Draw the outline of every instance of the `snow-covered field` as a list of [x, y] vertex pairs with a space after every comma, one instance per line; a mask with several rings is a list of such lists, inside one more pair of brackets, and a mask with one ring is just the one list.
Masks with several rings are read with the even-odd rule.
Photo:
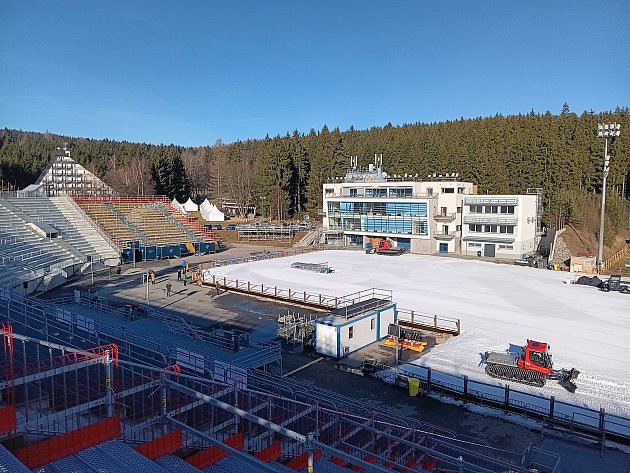
[[[590, 287], [565, 284], [570, 273], [549, 271], [517, 266], [421, 255], [405, 255], [397, 257], [370, 255], [357, 251], [325, 251], [289, 257], [216, 268], [210, 272], [233, 279], [295, 290], [339, 296], [374, 287], [391, 290], [399, 308], [452, 317], [461, 318], [462, 334], [443, 345], [437, 347], [416, 362], [445, 372], [467, 375], [471, 378], [490, 383], [502, 383], [487, 376], [480, 364], [481, 354], [486, 351], [505, 351], [511, 344], [521, 346], [531, 339], [550, 343], [555, 368], [576, 368], [581, 372], [576, 393], [570, 394], [552, 380], [543, 388], [518, 385], [519, 390], [595, 408], [603, 407], [607, 412], [630, 416], [630, 295], [602, 292]], [[321, 274], [289, 268], [294, 261], [313, 262], [327, 262], [335, 271], [331, 274]]]

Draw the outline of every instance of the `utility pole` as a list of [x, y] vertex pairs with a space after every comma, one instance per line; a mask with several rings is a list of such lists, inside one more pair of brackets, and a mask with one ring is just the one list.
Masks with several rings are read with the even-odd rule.
[[604, 124], [598, 124], [598, 137], [605, 137], [604, 159], [602, 193], [602, 200], [600, 218], [600, 229], [599, 234], [597, 264], [598, 268], [602, 269], [603, 259], [603, 246], [604, 238], [605, 216], [606, 190], [606, 183], [609, 170], [609, 163], [610, 157], [608, 154], [608, 138], [614, 139], [620, 135], [620, 129], [621, 125], [617, 123], [606, 123]]

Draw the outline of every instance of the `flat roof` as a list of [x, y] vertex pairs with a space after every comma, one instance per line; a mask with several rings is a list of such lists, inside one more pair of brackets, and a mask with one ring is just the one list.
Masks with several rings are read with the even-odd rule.
[[316, 322], [328, 325], [338, 325], [343, 324], [360, 315], [369, 313], [388, 306], [394, 306], [395, 304], [390, 299], [371, 298], [331, 311], [327, 316], [316, 319]]

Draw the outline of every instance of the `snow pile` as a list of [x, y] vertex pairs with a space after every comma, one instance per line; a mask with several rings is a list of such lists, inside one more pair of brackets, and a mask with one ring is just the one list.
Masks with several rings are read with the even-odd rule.
[[[391, 290], [399, 308], [461, 319], [462, 334], [443, 345], [437, 346], [417, 363], [445, 372], [464, 375], [488, 383], [503, 384], [486, 375], [480, 361], [484, 351], [504, 351], [512, 345], [522, 346], [529, 339], [550, 343], [555, 369], [576, 367], [581, 373], [577, 381], [578, 391], [572, 395], [551, 380], [544, 388], [518, 385], [519, 390], [597, 408], [604, 407], [607, 412], [630, 416], [630, 295], [602, 292], [591, 287], [565, 284], [570, 274], [517, 266], [421, 255], [406, 255], [395, 257], [371, 255], [356, 251], [326, 251], [266, 261], [216, 268], [211, 273], [234, 279], [295, 290], [339, 296], [374, 287]], [[307, 273], [289, 268], [298, 259], [302, 262], [318, 262], [326, 259], [334, 270], [332, 274]]]

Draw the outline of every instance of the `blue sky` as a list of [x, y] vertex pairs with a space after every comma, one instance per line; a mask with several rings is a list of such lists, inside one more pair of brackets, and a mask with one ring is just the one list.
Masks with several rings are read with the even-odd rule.
[[558, 114], [565, 100], [574, 112], [601, 111], [630, 105], [630, 8], [626, 0], [599, 2], [587, 1], [349, 1], [236, 1], [44, 1], [2, 0], [0, 7], [0, 127], [52, 132], [74, 136], [185, 145], [202, 145], [282, 134], [296, 130], [305, 133], [323, 126], [362, 129], [378, 126], [505, 114], [551, 111]]

